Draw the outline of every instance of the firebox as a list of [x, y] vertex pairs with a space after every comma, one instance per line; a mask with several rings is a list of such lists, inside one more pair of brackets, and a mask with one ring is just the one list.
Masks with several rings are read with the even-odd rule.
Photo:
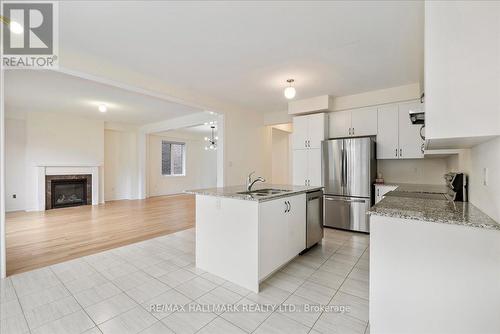
[[54, 176], [46, 176], [46, 209], [51, 209], [84, 205], [91, 204], [91, 175], [68, 175]]

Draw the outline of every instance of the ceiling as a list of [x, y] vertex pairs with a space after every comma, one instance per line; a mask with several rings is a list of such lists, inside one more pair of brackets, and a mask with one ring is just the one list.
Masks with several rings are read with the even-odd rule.
[[[12, 70], [5, 73], [5, 107], [7, 115], [22, 115], [27, 112], [63, 112], [85, 117], [101, 119], [108, 122], [121, 122], [141, 125], [177, 117], [202, 111], [198, 109], [136, 93], [100, 83], [53, 71], [27, 70]], [[101, 104], [105, 104], [108, 108], [106, 113], [99, 112], [97, 107]]]
[[[71, 69], [95, 73], [117, 80], [123, 80], [179, 97], [189, 96], [194, 100], [206, 97], [245, 109], [266, 112], [286, 109], [287, 102], [283, 96], [286, 78], [296, 79], [297, 99], [326, 94], [341, 96], [418, 82], [423, 74], [423, 1], [306, 1], [185, 2], [137, 1], [66, 1], [59, 4], [60, 65]], [[130, 118], [140, 122], [141, 116], [133, 116], [130, 109]]]

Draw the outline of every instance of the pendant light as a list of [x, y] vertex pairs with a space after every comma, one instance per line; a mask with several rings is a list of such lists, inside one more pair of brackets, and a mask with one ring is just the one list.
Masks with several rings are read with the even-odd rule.
[[205, 150], [216, 150], [217, 148], [217, 142], [218, 138], [219, 137], [215, 136], [215, 125], [211, 125], [211, 136], [210, 138], [206, 137], [204, 138], [207, 143], [206, 147], [205, 145]]
[[287, 82], [289, 85], [289, 86], [285, 88], [284, 92], [284, 96], [288, 99], [292, 99], [294, 98], [296, 94], [296, 90], [292, 85], [294, 81], [294, 79], [288, 79]]

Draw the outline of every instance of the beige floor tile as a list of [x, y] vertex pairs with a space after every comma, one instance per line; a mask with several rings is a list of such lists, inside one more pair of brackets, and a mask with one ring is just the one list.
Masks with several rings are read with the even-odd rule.
[[244, 334], [245, 332], [240, 328], [223, 319], [219, 317], [218, 317], [204, 327], [197, 333], [202, 334], [223, 334], [221, 333], [228, 334]]
[[83, 310], [81, 310], [74, 313], [65, 316], [61, 318], [46, 324], [32, 331], [33, 334], [78, 334], [83, 333], [89, 330], [95, 326], [95, 325], [92, 321]]
[[278, 312], [294, 320], [299, 322], [308, 327], [312, 327], [317, 320], [321, 314], [321, 310], [318, 308], [318, 304], [305, 298], [295, 295], [291, 295], [284, 303], [284, 305], [294, 305], [294, 309], [284, 308]]
[[216, 284], [209, 281], [205, 279], [200, 277], [195, 278], [175, 287], [175, 289], [193, 300], [198, 298], [212, 290], [218, 286]]
[[85, 308], [119, 294], [122, 292], [121, 290], [110, 282], [106, 282], [106, 283], [92, 287], [92, 288], [76, 293], [74, 296], [80, 305]]
[[174, 312], [176, 307], [183, 306], [193, 301], [187, 297], [179, 292], [173, 289], [171, 289], [162, 294], [155, 297], [150, 300], [145, 302], [140, 305], [148, 311], [158, 319], [161, 319]]
[[45, 304], [29, 310], [25, 310], [25, 316], [29, 326], [32, 330], [45, 324], [56, 320], [70, 314], [75, 312], [81, 309], [80, 305], [77, 303], [76, 299], [72, 296], [68, 296], [50, 303]]
[[265, 279], [265, 283], [289, 292], [294, 292], [299, 286], [303, 284], [305, 280], [303, 278], [299, 278], [280, 271], [279, 271], [266, 280]]
[[293, 294], [301, 297], [306, 298], [318, 304], [322, 304], [326, 305], [331, 299], [337, 290], [332, 288], [327, 287], [310, 281], [307, 281], [297, 289]]
[[257, 294], [252, 292], [245, 297], [257, 303], [262, 304], [280, 304], [288, 298], [292, 294], [289, 292], [281, 289], [270, 285], [266, 283], [262, 283], [260, 286], [260, 292]]
[[239, 312], [226, 312], [221, 315], [221, 317], [242, 329], [248, 332], [252, 332], [263, 322], [271, 315], [272, 311], [271, 309], [259, 308], [260, 305], [249, 299], [245, 298], [236, 303]]
[[347, 278], [345, 282], [342, 285], [339, 290], [346, 293], [362, 298], [369, 300], [369, 283], [365, 281], [358, 280], [350, 278]]
[[310, 276], [307, 280], [308, 281], [313, 282], [320, 285], [335, 289], [338, 289], [341, 285], [345, 279], [346, 277], [345, 275], [341, 275], [334, 272], [332, 272], [320, 269], [321, 270], [318, 270]]
[[349, 306], [350, 310], [344, 314], [368, 323], [369, 311], [369, 304], [368, 300], [355, 296], [344, 293], [339, 291], [334, 297], [329, 305], [345, 306]]
[[270, 317], [265, 320], [257, 329], [254, 333], [259, 334], [304, 334], [309, 333], [310, 327], [304, 325], [297, 321], [293, 320], [288, 317], [278, 313], [273, 313]]
[[131, 289], [126, 291], [126, 294], [138, 303], [141, 304], [146, 301], [151, 299], [171, 289], [168, 285], [165, 284], [158, 280], [153, 280], [143, 284], [135, 287]]
[[99, 325], [100, 329], [103, 334], [134, 334], [146, 329], [156, 323], [157, 319], [148, 312], [141, 307], [138, 306], [130, 310]]
[[161, 281], [172, 287], [175, 287], [184, 283], [196, 277], [197, 277], [197, 275], [187, 270], [181, 269], [174, 271], [159, 277], [157, 278]]
[[216, 318], [216, 314], [208, 312], [204, 312], [196, 310], [190, 311], [187, 307], [186, 310], [173, 313], [162, 319], [162, 323], [166, 325], [170, 329], [177, 334], [191, 334], [196, 332]]
[[177, 334], [172, 331], [165, 325], [159, 321], [154, 324], [146, 329], [140, 332], [140, 334]]
[[330, 313], [324, 312], [315, 324], [313, 329], [321, 333], [326, 334], [363, 334], [366, 327], [366, 323], [362, 321], [352, 317], [346, 315], [341, 313]]
[[85, 308], [85, 310], [92, 319], [98, 325], [108, 320], [133, 308], [137, 305], [133, 300], [124, 293], [121, 293], [110, 298]]

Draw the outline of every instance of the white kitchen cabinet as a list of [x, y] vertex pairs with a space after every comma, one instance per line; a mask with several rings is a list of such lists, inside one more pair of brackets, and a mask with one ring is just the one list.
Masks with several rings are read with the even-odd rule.
[[420, 130], [423, 125], [416, 125], [412, 124], [409, 115], [409, 111], [421, 108], [421, 102], [414, 102], [410, 103], [399, 104], [399, 159], [416, 159], [423, 158], [424, 156], [423, 146], [424, 142], [420, 135]]
[[292, 259], [306, 248], [306, 194], [302, 194], [259, 203], [259, 280], [263, 279], [279, 268], [285, 263]]
[[353, 136], [366, 136], [377, 135], [377, 108], [358, 108], [360, 109], [355, 109], [330, 113], [329, 118], [329, 134], [330, 138], [337, 138]]
[[361, 108], [359, 109], [351, 110], [351, 136], [366, 136], [377, 135], [377, 108]]
[[308, 156], [309, 150], [294, 150], [293, 153], [293, 185], [307, 185], [308, 175]]
[[322, 185], [321, 170], [321, 142], [328, 137], [327, 120], [327, 115], [323, 113], [301, 116], [297, 116], [293, 118], [294, 129], [292, 134], [293, 162], [293, 184], [298, 185]]
[[385, 194], [396, 189], [399, 186], [394, 185], [376, 184], [375, 185], [375, 204], [382, 200]]
[[308, 150], [307, 165], [307, 173], [308, 185], [313, 186], [322, 186], [322, 156], [321, 149], [317, 149], [312, 149]]
[[276, 247], [276, 245], [288, 245], [288, 222], [286, 198], [264, 202], [259, 205], [259, 280], [265, 277], [285, 262], [288, 255], [288, 250], [284, 247]]
[[387, 105], [389, 106], [384, 106], [378, 109], [378, 132], [376, 141], [377, 149], [377, 159], [398, 159], [399, 141], [399, 126], [398, 115], [399, 111], [397, 105]]
[[287, 214], [288, 243], [287, 252], [287, 260], [289, 260], [296, 256], [306, 248], [306, 198], [304, 194], [300, 195], [285, 198], [289, 203], [289, 211]]
[[468, 148], [500, 135], [500, 19], [500, 1], [425, 1], [425, 42], [424, 64], [426, 119], [426, 143], [428, 149], [445, 149]]
[[378, 108], [378, 123], [377, 146], [377, 159], [416, 159], [423, 158], [424, 154], [422, 150], [423, 141], [420, 136], [420, 131], [421, 125], [412, 125], [409, 116], [410, 109], [422, 108], [419, 102], [409, 102], [411, 103], [392, 104]]
[[302, 116], [297, 116], [293, 118], [292, 148], [295, 149], [321, 148], [321, 141], [327, 137], [327, 116], [323, 113], [317, 113], [319, 114], [314, 114]]
[[329, 114], [329, 134], [330, 138], [336, 138], [347, 137], [350, 135], [351, 121], [351, 115], [350, 111], [341, 111], [337, 112], [333, 112]]
[[321, 149], [296, 150], [293, 151], [293, 185], [322, 186], [321, 167], [322, 169], [321, 160]]

